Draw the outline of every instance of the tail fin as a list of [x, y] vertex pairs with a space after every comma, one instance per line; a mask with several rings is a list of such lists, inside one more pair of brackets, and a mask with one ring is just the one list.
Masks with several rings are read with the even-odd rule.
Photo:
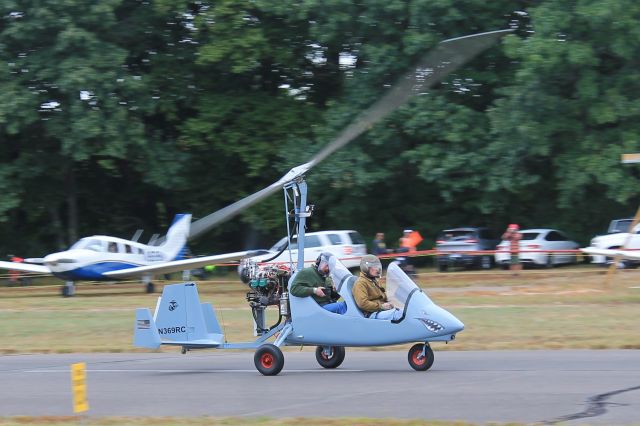
[[165, 259], [172, 260], [180, 260], [183, 256], [185, 252], [187, 239], [190, 231], [191, 219], [191, 214], [177, 214], [172, 224], [168, 230], [165, 241], [159, 247], [165, 254]]
[[[148, 309], [138, 309], [136, 317], [137, 323], [135, 333], [134, 344], [141, 347], [156, 348], [161, 344], [180, 345], [190, 347], [215, 347], [223, 343], [223, 335], [215, 315], [212, 305], [208, 303], [200, 304], [197, 287], [194, 283], [183, 283], [165, 286], [156, 308], [154, 317], [150, 319], [150, 313]], [[152, 330], [145, 330], [146, 323]]]

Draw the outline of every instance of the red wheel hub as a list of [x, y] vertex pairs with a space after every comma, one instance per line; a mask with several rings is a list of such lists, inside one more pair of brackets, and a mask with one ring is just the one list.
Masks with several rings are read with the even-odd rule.
[[425, 363], [427, 358], [426, 356], [421, 356], [422, 354], [422, 350], [415, 350], [412, 354], [412, 361], [417, 365], [421, 365]]
[[268, 354], [263, 354], [260, 359], [262, 366], [266, 368], [271, 368], [273, 364], [274, 360], [272, 355], [267, 353]]

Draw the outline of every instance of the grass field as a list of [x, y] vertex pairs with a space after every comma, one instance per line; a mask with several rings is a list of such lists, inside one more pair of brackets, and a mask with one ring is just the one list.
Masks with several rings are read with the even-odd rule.
[[[465, 329], [451, 345], [435, 344], [434, 350], [534, 349], [586, 348], [591, 349], [618, 348], [640, 348], [640, 327], [637, 322], [640, 311], [640, 270], [619, 270], [608, 284], [605, 270], [587, 265], [573, 267], [522, 271], [517, 276], [507, 271], [437, 273], [432, 270], [422, 270], [417, 281], [436, 303], [448, 309], [465, 323]], [[140, 283], [88, 283], [80, 284], [75, 298], [59, 297], [60, 282], [47, 285], [38, 284], [25, 287], [0, 287], [0, 319], [3, 331], [0, 341], [0, 353], [130, 352], [138, 350], [132, 346], [134, 308], [139, 307], [155, 308], [157, 295], [145, 294]], [[251, 314], [245, 299], [247, 288], [232, 274], [215, 280], [198, 282], [201, 300], [214, 303], [228, 342], [253, 341]], [[270, 318], [275, 318], [277, 311], [273, 307]], [[176, 348], [162, 348], [161, 351], [176, 351]]]
[[[435, 302], [449, 310], [462, 320], [466, 327], [452, 344], [433, 344], [434, 350], [542, 349], [584, 348], [588, 349], [621, 348], [640, 349], [640, 270], [620, 270], [608, 281], [605, 270], [587, 265], [547, 270], [527, 270], [515, 275], [508, 271], [438, 273], [432, 270], [421, 270], [417, 282]], [[0, 287], [0, 319], [2, 326], [0, 353], [124, 352], [141, 351], [131, 346], [135, 307], [154, 308], [158, 294], [148, 296], [140, 283], [104, 284], [80, 283], [76, 297], [66, 299], [59, 296], [60, 283], [51, 281], [24, 287]], [[280, 425], [443, 426], [466, 426], [470, 423], [410, 420], [348, 418], [297, 418], [285, 419], [263, 418], [186, 418], [0, 417], [0, 426], [29, 425], [65, 426], [70, 425], [231, 425], [265, 426]], [[228, 342], [253, 341], [251, 314], [245, 299], [247, 287], [239, 282], [233, 274], [213, 280], [198, 282], [201, 300], [214, 303]], [[168, 352], [180, 350], [176, 348], [161, 348]], [[273, 308], [270, 317], [273, 321], [277, 311]]]

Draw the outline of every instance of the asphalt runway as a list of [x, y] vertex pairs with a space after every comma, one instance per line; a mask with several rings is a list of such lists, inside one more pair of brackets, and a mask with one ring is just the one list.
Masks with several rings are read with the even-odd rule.
[[87, 362], [87, 390], [91, 416], [222, 416], [415, 418], [437, 420], [461, 420], [478, 423], [501, 422], [627, 425], [640, 423], [640, 350], [491, 351], [441, 352], [435, 344], [435, 363], [429, 372], [416, 372], [409, 367], [406, 351], [380, 351], [348, 350], [343, 366], [334, 370], [325, 370], [316, 363], [314, 353], [306, 348], [303, 352], [285, 348], [285, 367], [279, 376], [264, 377], [253, 366], [253, 351], [199, 351], [186, 354], [168, 353], [34, 355], [7, 355], [0, 357], [0, 381], [2, 388], [0, 416], [29, 415], [72, 415], [70, 363]]

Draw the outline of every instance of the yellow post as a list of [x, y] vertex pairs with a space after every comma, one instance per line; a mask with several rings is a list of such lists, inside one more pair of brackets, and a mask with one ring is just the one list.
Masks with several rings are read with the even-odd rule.
[[71, 365], [71, 376], [73, 396], [74, 413], [79, 413], [87, 411], [89, 408], [86, 392], [86, 363], [82, 362], [83, 363], [76, 363]]

